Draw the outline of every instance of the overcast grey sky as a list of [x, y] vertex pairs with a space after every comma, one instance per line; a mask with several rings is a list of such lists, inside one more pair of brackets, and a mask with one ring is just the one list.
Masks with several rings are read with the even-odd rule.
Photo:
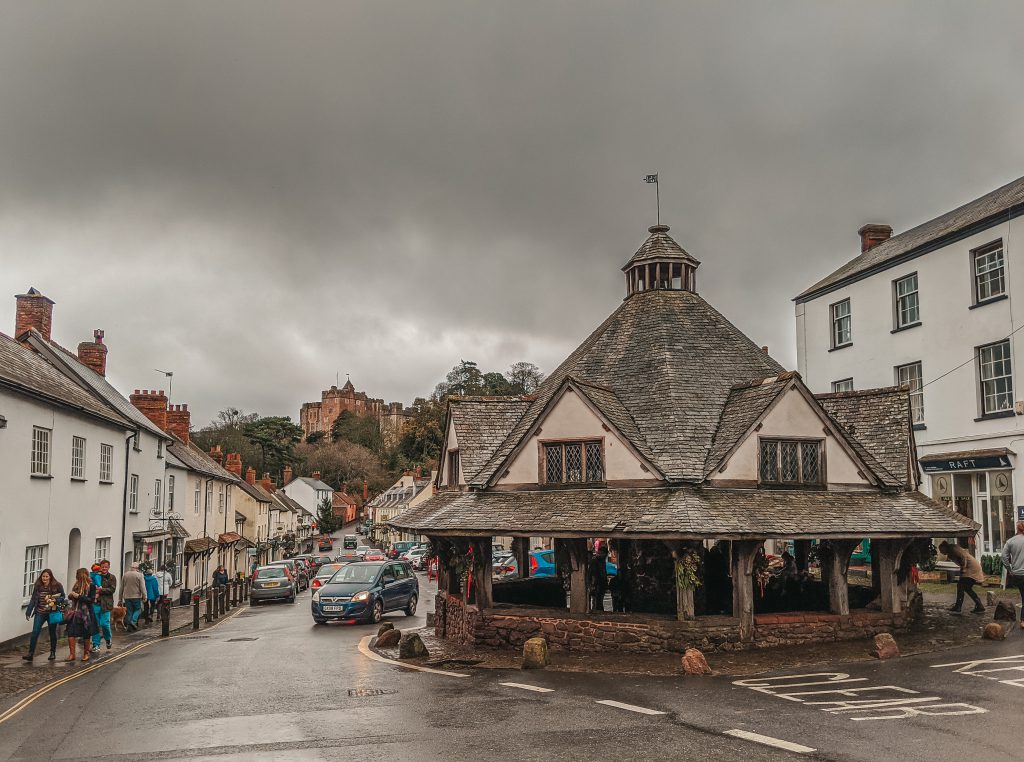
[[13, 332], [14, 294], [34, 286], [56, 301], [54, 338], [71, 347], [103, 327], [109, 347], [108, 375], [125, 390], [163, 385], [154, 367], [175, 371], [175, 400], [191, 403], [198, 426], [227, 406], [296, 417], [299, 405], [346, 373], [372, 395], [405, 402], [425, 393], [462, 357], [499, 371], [519, 359], [551, 370], [624, 296], [620, 267], [643, 240], [654, 216], [653, 187], [640, 182], [649, 171], [661, 173], [662, 218], [682, 245], [701, 261], [699, 291], [787, 367], [795, 366], [792, 296], [858, 252], [857, 227], [866, 222], [888, 222], [899, 232], [1024, 174], [1023, 4], [986, 2], [557, 2], [13, 2], [1, 1], [0, 39], [0, 331]]

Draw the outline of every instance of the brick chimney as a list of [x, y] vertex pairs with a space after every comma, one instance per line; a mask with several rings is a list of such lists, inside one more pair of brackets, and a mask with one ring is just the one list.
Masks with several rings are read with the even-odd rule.
[[422, 478], [422, 468], [421, 466], [417, 466], [415, 470], [415, 479], [417, 480], [421, 480]]
[[212, 459], [217, 462], [218, 466], [222, 464], [224, 459], [222, 449], [220, 445], [214, 445], [211, 449], [209, 454]]
[[318, 470], [312, 472], [312, 478], [315, 480], [320, 480], [321, 478], [321, 472]]
[[286, 465], [283, 470], [283, 485], [289, 484], [293, 479], [294, 472], [290, 465]]
[[890, 226], [882, 224], [865, 224], [858, 231], [861, 241], [861, 252], [863, 253], [871, 249], [890, 238], [893, 232]]
[[255, 485], [256, 477], [256, 470], [251, 466], [246, 469], [245, 480], [251, 485]]
[[40, 293], [34, 287], [30, 287], [27, 293], [16, 295], [16, 318], [14, 338], [18, 338], [30, 329], [36, 329], [48, 342], [51, 337], [52, 311], [54, 302]]
[[104, 330], [96, 329], [94, 332], [94, 342], [81, 342], [78, 346], [78, 357], [79, 361], [101, 376], [105, 376], [106, 359], [108, 348], [103, 342], [104, 334]]
[[188, 444], [190, 440], [190, 414], [187, 403], [179, 405], [171, 405], [168, 410], [166, 416], [166, 431]]
[[168, 400], [163, 390], [136, 390], [130, 397], [131, 403], [155, 425], [163, 431], [167, 430], [167, 416]]
[[260, 482], [260, 486], [267, 492], [272, 493], [275, 491], [275, 487], [273, 483], [270, 478], [270, 473], [264, 473], [262, 478]]
[[242, 463], [240, 453], [227, 453], [225, 468], [228, 471], [233, 473], [240, 477], [242, 473]]

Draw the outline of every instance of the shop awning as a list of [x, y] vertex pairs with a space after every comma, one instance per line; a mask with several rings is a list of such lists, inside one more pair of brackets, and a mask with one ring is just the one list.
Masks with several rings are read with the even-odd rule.
[[218, 535], [218, 543], [222, 545], [228, 545], [239, 541], [243, 538], [236, 532], [228, 532]]
[[994, 469], [1008, 469], [1013, 467], [1010, 457], [1016, 454], [1007, 448], [990, 448], [983, 449], [919, 455], [918, 459], [923, 471], [927, 473]]
[[185, 543], [185, 554], [196, 555], [206, 552], [211, 552], [217, 548], [218, 544], [214, 539], [207, 537], [202, 537], [189, 540]]

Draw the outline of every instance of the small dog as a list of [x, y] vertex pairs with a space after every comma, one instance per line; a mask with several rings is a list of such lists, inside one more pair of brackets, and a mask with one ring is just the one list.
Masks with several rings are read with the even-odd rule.
[[121, 630], [127, 632], [127, 629], [125, 625], [125, 618], [127, 611], [126, 607], [122, 606], [115, 606], [111, 611], [111, 624], [112, 630], [116, 630], [119, 624]]

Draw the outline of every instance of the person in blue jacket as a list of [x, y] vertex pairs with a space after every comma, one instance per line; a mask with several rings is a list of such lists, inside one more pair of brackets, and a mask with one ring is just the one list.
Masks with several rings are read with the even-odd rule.
[[147, 624], [152, 624], [153, 616], [157, 610], [157, 606], [160, 596], [160, 583], [151, 568], [147, 568], [144, 573], [144, 579], [146, 591], [146, 598], [143, 615]]

